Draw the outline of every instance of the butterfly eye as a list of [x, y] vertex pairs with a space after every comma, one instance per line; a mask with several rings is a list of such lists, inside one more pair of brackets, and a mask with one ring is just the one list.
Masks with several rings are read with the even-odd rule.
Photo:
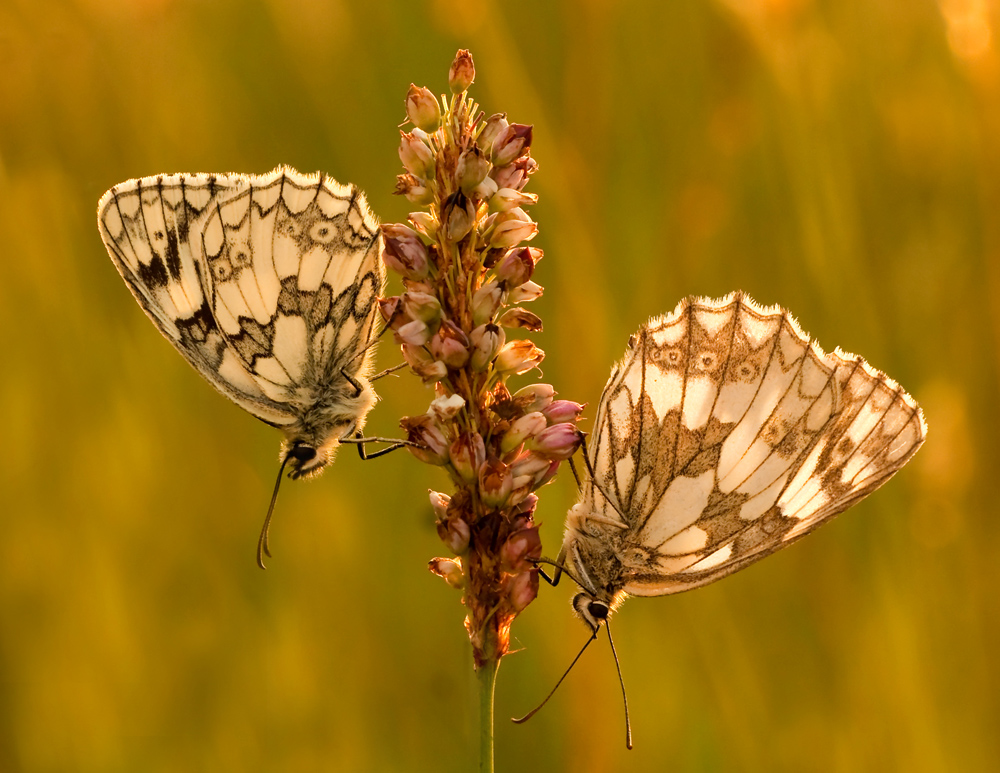
[[290, 457], [302, 463], [312, 460], [316, 455], [316, 449], [306, 445], [295, 445], [289, 452]]
[[602, 620], [606, 619], [609, 613], [609, 607], [605, 603], [597, 601], [591, 601], [588, 607], [588, 611], [593, 618], [598, 620]]

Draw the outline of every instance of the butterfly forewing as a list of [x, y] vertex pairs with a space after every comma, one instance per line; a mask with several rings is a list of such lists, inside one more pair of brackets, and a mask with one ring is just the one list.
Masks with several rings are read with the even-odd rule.
[[795, 540], [877, 488], [908, 460], [924, 440], [925, 426], [918, 406], [900, 387], [859, 358], [839, 351], [826, 355], [782, 308], [763, 308], [740, 293], [719, 300], [687, 299], [671, 315], [650, 321], [632, 340], [629, 353], [613, 372], [600, 401], [589, 459], [594, 473], [569, 525], [563, 551], [582, 574], [596, 579], [590, 590], [602, 596], [667, 594], [702, 585], [733, 572]]

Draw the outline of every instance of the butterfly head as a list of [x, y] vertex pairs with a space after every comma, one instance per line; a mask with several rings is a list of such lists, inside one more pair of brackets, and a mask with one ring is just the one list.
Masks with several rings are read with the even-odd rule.
[[580, 592], [573, 598], [572, 605], [575, 613], [595, 632], [608, 618], [613, 608], [609, 603], [595, 598], [590, 593]]
[[296, 479], [318, 475], [334, 458], [341, 438], [353, 435], [358, 428], [358, 421], [351, 417], [345, 417], [334, 423], [332, 430], [327, 433], [306, 433], [288, 438], [282, 445], [281, 454], [282, 460], [287, 460], [289, 478]]

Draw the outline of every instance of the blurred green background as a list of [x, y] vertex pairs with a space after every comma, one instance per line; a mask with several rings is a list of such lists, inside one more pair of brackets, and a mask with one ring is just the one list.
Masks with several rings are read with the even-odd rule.
[[[475, 687], [457, 594], [425, 570], [426, 560], [442, 552], [425, 492], [443, 475], [400, 453], [364, 465], [347, 449], [321, 480], [285, 487], [274, 524], [270, 570], [257, 570], [252, 555], [276, 469], [278, 434], [221, 398], [171, 349], [136, 306], [105, 253], [95, 225], [95, 204], [105, 188], [131, 177], [174, 171], [265, 172], [280, 162], [360, 184], [383, 221], [405, 218], [406, 201], [391, 196], [404, 95], [411, 80], [441, 92], [456, 48], [471, 48], [479, 71], [473, 93], [485, 109], [535, 126], [541, 285], [545, 374], [564, 397], [595, 405], [611, 365], [636, 327], [686, 296], [744, 289], [761, 302], [785, 304], [823, 345], [858, 352], [903, 384], [924, 406], [930, 429], [928, 445], [885, 489], [799, 545], [716, 585], [672, 598], [630, 601], [616, 618], [616, 636], [633, 712], [636, 749], [625, 752], [617, 679], [606, 643], [593, 647], [550, 705], [523, 728], [505, 722], [542, 698], [587, 636], [567, 606], [572, 588], [547, 589], [514, 625], [516, 654], [504, 661], [498, 684], [498, 770], [974, 771], [992, 769], [1000, 755], [1000, 572], [996, 499], [1000, 309], [1000, 15], [992, 0], [718, 0], [714, 2], [339, 2], [320, 0], [0, 0], [0, 400], [4, 440], [0, 448], [0, 771], [453, 771], [476, 766]], [[410, 378], [386, 379], [368, 427], [392, 435], [402, 414], [421, 413], [433, 395]], [[555, 554], [575, 488], [567, 473], [544, 491], [538, 514], [548, 554]], [[400, 361], [386, 344], [380, 364]]]

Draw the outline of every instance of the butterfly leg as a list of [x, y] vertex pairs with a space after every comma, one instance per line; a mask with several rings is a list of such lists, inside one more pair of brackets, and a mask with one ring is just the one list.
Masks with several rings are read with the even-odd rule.
[[[364, 438], [361, 433], [357, 432], [354, 437], [342, 437], [339, 442], [355, 444], [358, 450], [360, 458], [363, 460], [373, 459], [391, 452], [405, 446], [416, 446], [416, 444], [406, 440], [375, 437]], [[365, 447], [365, 443], [375, 443], [373, 442], [387, 443], [392, 444], [387, 447], [372, 453], [368, 453]]]
[[407, 366], [407, 363], [400, 363], [400, 364], [384, 370], [373, 376], [369, 380], [370, 382], [374, 382]]

